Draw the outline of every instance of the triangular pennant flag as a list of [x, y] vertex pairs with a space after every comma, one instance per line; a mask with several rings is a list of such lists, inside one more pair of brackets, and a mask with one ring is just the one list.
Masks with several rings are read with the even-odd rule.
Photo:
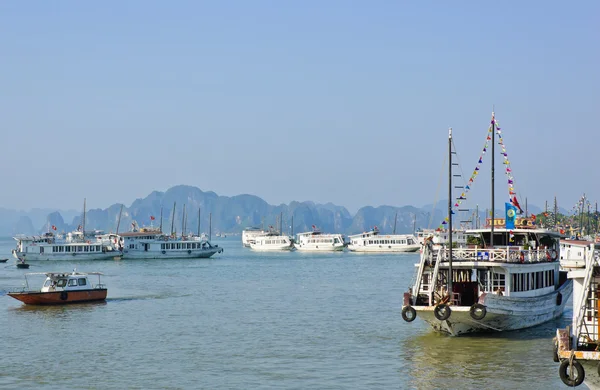
[[468, 190], [470, 189], [470, 186], [468, 185], [464, 187]]
[[480, 165], [482, 163], [482, 159], [481, 156], [478, 162]]

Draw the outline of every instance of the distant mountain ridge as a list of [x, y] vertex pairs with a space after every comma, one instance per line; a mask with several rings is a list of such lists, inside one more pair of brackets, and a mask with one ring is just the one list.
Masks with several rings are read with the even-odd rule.
[[[292, 233], [291, 224], [293, 215], [293, 232], [310, 231], [313, 224], [325, 232], [337, 232], [347, 234], [361, 233], [377, 226], [382, 233], [391, 233], [396, 223], [396, 233], [411, 233], [416, 228], [429, 227], [436, 228], [446, 215], [443, 205], [447, 205], [447, 201], [439, 201], [434, 209], [432, 204], [419, 208], [412, 206], [381, 206], [377, 207], [367, 206], [360, 208], [354, 216], [344, 207], [332, 203], [318, 204], [311, 201], [293, 201], [288, 204], [271, 205], [258, 196], [245, 194], [228, 197], [219, 195], [211, 191], [203, 191], [196, 187], [185, 185], [177, 185], [164, 192], [154, 191], [144, 198], [135, 199], [129, 207], [124, 205], [120, 221], [119, 216], [122, 204], [114, 204], [105, 209], [91, 209], [86, 212], [85, 229], [90, 230], [97, 229], [109, 232], [122, 232], [129, 231], [134, 221], [140, 226], [160, 225], [162, 209], [162, 227], [165, 232], [175, 231], [180, 233], [185, 226], [186, 233], [198, 231], [198, 214], [200, 209], [201, 232], [209, 232], [209, 212], [212, 216], [212, 233], [239, 233], [245, 228], [253, 226], [276, 227], [279, 217], [283, 217], [283, 232]], [[58, 231], [72, 231], [82, 224], [82, 211], [63, 211], [48, 209], [34, 209], [29, 212], [11, 210], [0, 208], [0, 235], [5, 236], [20, 234], [37, 234], [48, 231], [54, 225]], [[183, 222], [183, 208], [185, 204], [187, 221]], [[483, 222], [485, 210], [480, 210], [480, 217]], [[540, 210], [532, 206], [529, 211]], [[173, 220], [173, 207], [175, 203], [175, 211]]]

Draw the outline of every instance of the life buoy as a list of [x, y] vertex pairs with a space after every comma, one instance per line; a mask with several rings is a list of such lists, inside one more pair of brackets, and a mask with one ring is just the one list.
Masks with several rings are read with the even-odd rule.
[[415, 320], [416, 316], [416, 310], [411, 306], [405, 306], [402, 308], [402, 312], [401, 314], [403, 319], [407, 322], [411, 322]]
[[188, 250], [187, 253], [190, 254], [191, 254], [191, 250]]
[[64, 301], [66, 301], [68, 298], [68, 293], [66, 291], [62, 291], [60, 295], [60, 299]]
[[[578, 386], [582, 384], [585, 378], [585, 371], [582, 365], [577, 360], [573, 359], [572, 362], [572, 370], [569, 370], [571, 363], [568, 359], [564, 359], [560, 365], [559, 370], [559, 374], [560, 378], [564, 384], [570, 387], [574, 387]], [[570, 372], [566, 373], [568, 369]]]
[[559, 292], [558, 291], [556, 298], [556, 305], [559, 306], [562, 304], [562, 294]]
[[88, 240], [85, 242], [88, 244], [92, 243]]
[[451, 310], [449, 306], [445, 304], [440, 304], [435, 307], [434, 311], [434, 315], [438, 320], [442, 321], [446, 320], [450, 317], [451, 313]]
[[557, 258], [557, 251], [554, 249], [551, 250], [546, 252], [546, 254], [548, 261], [555, 261]]
[[487, 310], [485, 306], [481, 304], [477, 303], [476, 303], [471, 306], [470, 311], [470, 315], [473, 319], [477, 320], [481, 320], [486, 317], [487, 311]]
[[521, 251], [520, 254], [519, 258], [520, 262], [520, 263], [524, 263], [525, 259], [525, 255], [523, 251]]
[[163, 255], [167, 253], [166, 252], [164, 249], [162, 252]]

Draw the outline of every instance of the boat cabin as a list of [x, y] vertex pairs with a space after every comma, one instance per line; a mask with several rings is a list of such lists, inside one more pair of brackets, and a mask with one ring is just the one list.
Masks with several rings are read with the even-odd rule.
[[[74, 271], [70, 273], [57, 273], [53, 272], [43, 273], [30, 273], [26, 274], [26, 278], [29, 275], [46, 275], [46, 278], [40, 292], [67, 291], [87, 290], [94, 289], [101, 289], [106, 287], [100, 282], [100, 276], [104, 274], [98, 272], [84, 273], [79, 273]], [[92, 284], [89, 280], [88, 275], [98, 275], [98, 284]]]

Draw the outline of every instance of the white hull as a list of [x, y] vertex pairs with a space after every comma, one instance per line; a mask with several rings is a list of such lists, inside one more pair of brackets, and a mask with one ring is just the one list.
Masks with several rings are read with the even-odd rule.
[[222, 252], [222, 248], [218, 247], [214, 247], [214, 248], [202, 250], [193, 250], [185, 251], [187, 250], [175, 251], [165, 251], [164, 255], [161, 251], [146, 251], [124, 250], [122, 257], [124, 260], [131, 259], [176, 259], [199, 258], [208, 258], [214, 255], [214, 254]]
[[251, 244], [250, 248], [253, 250], [258, 251], [290, 251], [294, 248], [290, 246], [289, 245], [285, 246], [269, 246], [265, 245], [265, 246]]
[[387, 246], [354, 246], [356, 245], [348, 245], [348, 250], [354, 252], [359, 252], [382, 253], [410, 253], [419, 251], [421, 245], [415, 245], [393, 246], [395, 245]]
[[13, 256], [16, 258], [27, 262], [32, 261], [75, 261], [98, 260], [107, 260], [121, 257], [121, 252], [117, 251], [101, 252], [92, 252], [94, 253], [86, 252], [62, 253], [44, 253], [40, 254], [32, 253], [26, 253], [13, 251]]
[[339, 251], [343, 251], [344, 249], [344, 245], [339, 245], [335, 246], [330, 244], [331, 245], [313, 245], [315, 246], [304, 244], [306, 245], [301, 245], [295, 244], [294, 246], [296, 250], [300, 251], [315, 252], [324, 252]]
[[[441, 321], [434, 316], [434, 306], [413, 306], [417, 313], [417, 317], [429, 323], [435, 331], [455, 336], [472, 333], [510, 331], [536, 326], [561, 316], [565, 306], [571, 296], [573, 285], [572, 280], [567, 280], [560, 289], [552, 293], [537, 297], [525, 298], [514, 298], [487, 294], [481, 303], [486, 306], [487, 314], [482, 320], [475, 320], [469, 315], [470, 307], [464, 306], [450, 306], [451, 314], [447, 320]], [[562, 293], [562, 301], [560, 305], [556, 305], [558, 292]]]

